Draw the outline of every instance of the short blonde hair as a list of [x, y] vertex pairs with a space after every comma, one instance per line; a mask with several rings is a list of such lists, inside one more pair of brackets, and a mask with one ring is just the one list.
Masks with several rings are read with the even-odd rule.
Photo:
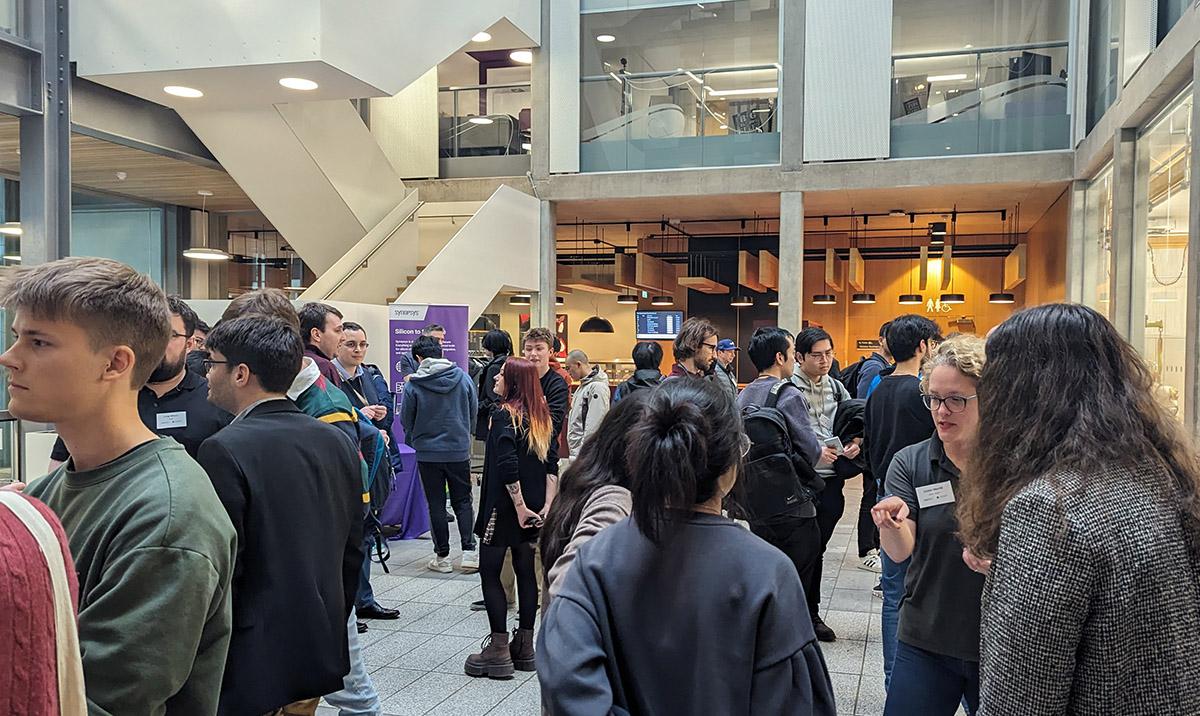
[[265, 288], [256, 290], [241, 294], [233, 299], [227, 307], [222, 316], [223, 321], [231, 320], [250, 315], [258, 315], [279, 318], [300, 332], [300, 323], [296, 309], [283, 291], [277, 288]]
[[974, 335], [958, 335], [939, 344], [932, 356], [925, 362], [922, 369], [921, 386], [922, 392], [926, 392], [933, 369], [940, 366], [948, 366], [956, 368], [961, 374], [978, 382], [981, 377], [986, 358], [984, 340]]
[[12, 312], [19, 310], [39, 319], [71, 323], [84, 330], [94, 351], [110, 346], [128, 346], [136, 356], [131, 374], [131, 386], [135, 391], [142, 387], [162, 361], [172, 333], [171, 314], [166, 295], [152, 280], [123, 263], [104, 258], [70, 257], [39, 265], [5, 272], [0, 287], [0, 305]]

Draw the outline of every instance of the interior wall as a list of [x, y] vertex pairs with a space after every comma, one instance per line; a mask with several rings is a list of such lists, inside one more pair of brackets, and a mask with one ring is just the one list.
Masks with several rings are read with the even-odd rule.
[[1071, 193], [1068, 188], [1030, 230], [1027, 235], [1028, 245], [1027, 254], [1026, 306], [1066, 301], [1067, 257], [1067, 239], [1070, 217], [1070, 201]]

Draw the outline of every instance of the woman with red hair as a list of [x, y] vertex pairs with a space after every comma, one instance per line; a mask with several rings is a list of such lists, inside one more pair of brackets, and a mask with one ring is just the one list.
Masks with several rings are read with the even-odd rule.
[[[475, 533], [480, 539], [480, 578], [491, 634], [484, 640], [482, 653], [469, 655], [464, 668], [467, 675], [510, 678], [515, 670], [535, 671], [533, 625], [538, 610], [535, 553], [538, 532], [547, 510], [548, 476], [544, 463], [554, 434], [551, 417], [533, 362], [510, 356], [495, 378], [495, 391], [499, 399], [491, 417]], [[518, 625], [510, 642], [507, 630], [507, 601], [500, 577], [507, 551], [511, 550], [518, 595]]]

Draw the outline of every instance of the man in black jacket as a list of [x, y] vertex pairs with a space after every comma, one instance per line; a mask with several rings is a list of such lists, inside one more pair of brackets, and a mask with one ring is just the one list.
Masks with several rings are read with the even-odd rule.
[[210, 401], [236, 415], [231, 425], [202, 444], [198, 455], [237, 531], [237, 557], [232, 584], [233, 628], [218, 712], [232, 714], [264, 714], [295, 703], [314, 708], [321, 695], [341, 690], [344, 675], [350, 671], [346, 624], [353, 606], [363, 559], [361, 505], [361, 463], [356, 446], [338, 429], [305, 415], [285, 395], [301, 367], [304, 348], [296, 330], [282, 319], [254, 316], [222, 322], [208, 338]]

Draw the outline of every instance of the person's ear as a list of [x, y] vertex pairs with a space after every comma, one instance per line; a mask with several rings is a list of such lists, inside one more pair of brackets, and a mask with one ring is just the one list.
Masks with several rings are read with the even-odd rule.
[[246, 387], [250, 381], [251, 375], [250, 369], [244, 364], [239, 364], [234, 368], [232, 377], [235, 384], [240, 388]]
[[107, 363], [101, 377], [102, 381], [116, 381], [129, 376], [136, 365], [136, 355], [131, 347], [124, 345], [112, 347]]

